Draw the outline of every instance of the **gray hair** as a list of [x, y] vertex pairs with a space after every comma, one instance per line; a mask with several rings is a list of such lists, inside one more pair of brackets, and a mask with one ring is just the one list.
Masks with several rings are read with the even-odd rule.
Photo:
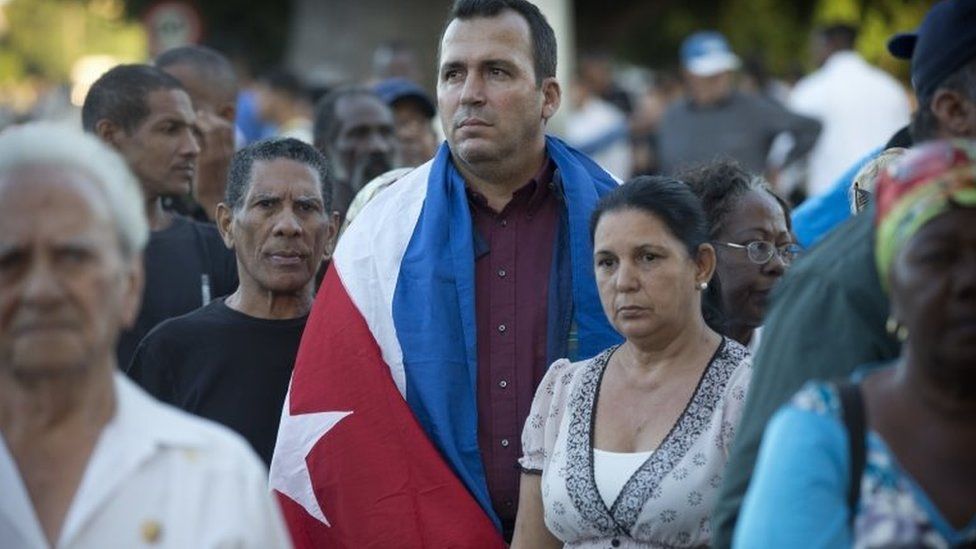
[[324, 156], [312, 146], [293, 138], [273, 138], [256, 142], [236, 152], [233, 157], [229, 168], [224, 203], [235, 212], [240, 211], [252, 181], [253, 164], [258, 161], [272, 161], [278, 159], [287, 159], [306, 165], [318, 175], [324, 210], [328, 216], [332, 208], [332, 195], [331, 191], [333, 180], [328, 168], [328, 164]]
[[123, 158], [116, 152], [92, 135], [62, 124], [40, 122], [11, 127], [0, 133], [0, 177], [17, 169], [29, 166], [55, 166], [81, 170], [89, 175], [101, 191], [116, 228], [123, 256], [128, 258], [144, 249], [149, 235], [148, 223], [145, 214], [145, 204], [141, 188]]
[[900, 147], [892, 147], [882, 152], [863, 166], [854, 177], [848, 194], [852, 214], [857, 214], [866, 209], [870, 198], [874, 192], [877, 182], [884, 170], [908, 150]]

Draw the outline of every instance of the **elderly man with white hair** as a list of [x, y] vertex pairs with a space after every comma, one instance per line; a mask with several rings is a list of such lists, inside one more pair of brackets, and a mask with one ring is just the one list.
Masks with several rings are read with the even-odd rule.
[[122, 158], [92, 137], [67, 128], [30, 124], [0, 133], [0, 487], [0, 539], [5, 547], [131, 547], [149, 545], [168, 547], [286, 547], [290, 545], [277, 507], [268, 492], [263, 466], [241, 438], [224, 428], [155, 402], [117, 370], [115, 348], [120, 331], [136, 319], [143, 282], [142, 251], [149, 235], [141, 191]]

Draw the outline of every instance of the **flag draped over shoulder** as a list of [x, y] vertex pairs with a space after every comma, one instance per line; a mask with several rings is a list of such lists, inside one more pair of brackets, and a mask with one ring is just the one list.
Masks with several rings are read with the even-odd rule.
[[[451, 162], [448, 147], [443, 144], [435, 158], [397, 181], [368, 204], [340, 241], [307, 323], [285, 405], [271, 469], [271, 487], [278, 492], [297, 547], [503, 547], [497, 519], [492, 511], [477, 442], [474, 234], [463, 180]], [[606, 321], [596, 292], [588, 227], [589, 216], [600, 196], [618, 183], [589, 159], [550, 137], [546, 147], [562, 178], [572, 278], [573, 320], [579, 337], [579, 356], [590, 356], [621, 340]]]

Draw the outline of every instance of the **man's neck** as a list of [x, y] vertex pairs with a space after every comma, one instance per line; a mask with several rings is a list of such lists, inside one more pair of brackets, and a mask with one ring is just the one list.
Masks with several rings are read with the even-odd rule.
[[306, 316], [309, 312], [314, 299], [314, 280], [310, 281], [305, 287], [295, 292], [276, 292], [259, 288], [254, 282], [248, 282], [242, 277], [241, 284], [235, 292], [226, 298], [225, 305], [238, 312], [255, 318], [273, 320], [285, 320], [298, 318]]
[[146, 198], [146, 215], [150, 231], [159, 231], [167, 228], [172, 224], [173, 218], [172, 214], [163, 209], [161, 197], [155, 196]]
[[455, 165], [470, 188], [485, 197], [489, 207], [496, 211], [502, 211], [511, 200], [514, 192], [528, 183], [542, 168], [544, 163], [548, 158], [544, 146], [535, 154], [518, 164], [507, 165], [496, 162], [475, 165], [467, 164], [453, 155], [452, 156]]
[[0, 429], [11, 446], [16, 446], [21, 442], [28, 443], [60, 433], [98, 433], [111, 418], [114, 413], [116, 401], [112, 374], [115, 369], [114, 359], [109, 358], [104, 365], [93, 367], [88, 367], [64, 373], [40, 374], [29, 374], [5, 372], [0, 377]]

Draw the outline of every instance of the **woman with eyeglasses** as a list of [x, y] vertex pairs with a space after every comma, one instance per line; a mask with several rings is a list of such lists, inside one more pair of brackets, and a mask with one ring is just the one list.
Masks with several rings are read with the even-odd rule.
[[717, 253], [717, 275], [725, 317], [724, 334], [747, 346], [753, 354], [758, 347], [760, 330], [772, 290], [800, 251], [793, 236], [788, 205], [769, 188], [763, 179], [746, 171], [733, 161], [715, 161], [679, 177], [687, 183], [700, 198], [709, 223], [709, 237]]
[[640, 177], [621, 186], [601, 199], [591, 218], [595, 276], [604, 314], [626, 341], [591, 359], [572, 363], [564, 359], [553, 363], [538, 388], [523, 433], [522, 479], [513, 548], [569, 547], [578, 548], [705, 547], [710, 541], [710, 517], [745, 401], [752, 368], [746, 347], [714, 331], [711, 286], [716, 251], [708, 241], [707, 223], [699, 201], [684, 182], [662, 177]]
[[890, 297], [889, 331], [902, 341], [901, 354], [894, 361], [857, 368], [851, 380], [809, 382], [768, 424], [735, 533], [735, 547], [976, 548], [976, 141], [940, 141], [914, 148], [881, 174], [875, 192], [875, 261], [882, 285]]

